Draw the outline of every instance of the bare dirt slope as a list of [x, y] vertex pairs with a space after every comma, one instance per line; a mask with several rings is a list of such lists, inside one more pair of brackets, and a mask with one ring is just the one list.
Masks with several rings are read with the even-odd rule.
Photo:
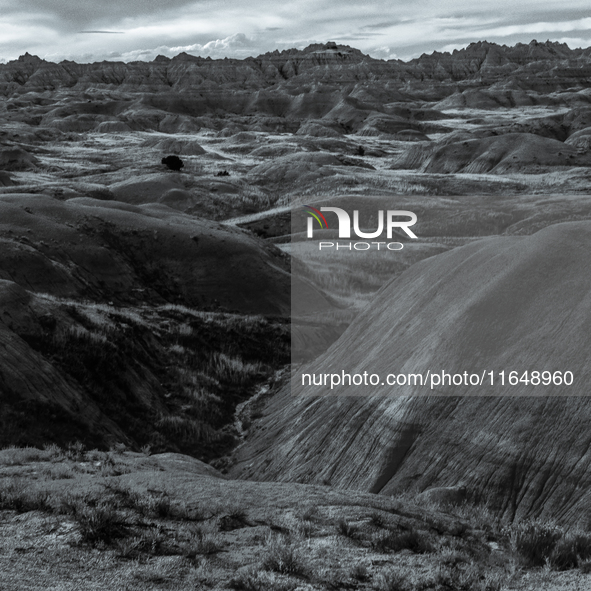
[[87, 199], [73, 199], [65, 202], [39, 195], [8, 194], [0, 197], [1, 221], [3, 247], [0, 257], [0, 273], [3, 278], [14, 281], [28, 289], [57, 296], [109, 300], [128, 303], [139, 301], [174, 302], [203, 307], [216, 303], [222, 309], [249, 313], [284, 314], [289, 311], [289, 284], [288, 263], [278, 250], [266, 246], [239, 230], [179, 213], [164, 206], [137, 207], [116, 202]]
[[462, 173], [479, 174], [486, 173], [501, 174], [509, 172], [540, 172], [559, 167], [588, 166], [591, 162], [586, 154], [582, 154], [573, 146], [564, 144], [557, 140], [527, 133], [508, 133], [504, 135], [446, 143], [442, 146], [423, 146], [408, 151], [393, 163], [393, 168], [408, 169], [416, 168], [422, 172], [446, 174], [453, 173]]
[[513, 237], [481, 240], [417, 263], [382, 290], [323, 357], [300, 369], [299, 373], [368, 372], [385, 376], [388, 372], [424, 373], [444, 370], [453, 373], [511, 370], [572, 370], [576, 380], [572, 386], [513, 385], [475, 386], [437, 386], [435, 398], [429, 387], [379, 386], [365, 389], [366, 396], [347, 398], [348, 388], [335, 389], [333, 397], [327, 388], [293, 386], [293, 397], [289, 387], [269, 403], [247, 443], [239, 451], [234, 473], [249, 478], [328, 483], [388, 494], [406, 488], [421, 490], [434, 485], [466, 485], [476, 498], [490, 502], [502, 514], [512, 517], [551, 515], [567, 523], [578, 522], [589, 506], [588, 404], [587, 399], [589, 337], [587, 329], [591, 307], [587, 252], [591, 245], [591, 224], [585, 222], [554, 225], [527, 238]]

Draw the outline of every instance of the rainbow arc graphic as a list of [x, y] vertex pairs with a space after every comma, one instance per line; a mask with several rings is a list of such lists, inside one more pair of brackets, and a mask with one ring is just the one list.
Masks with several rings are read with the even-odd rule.
[[317, 209], [308, 205], [303, 205], [303, 207], [307, 213], [317, 220], [319, 224], [321, 229], [329, 229], [325, 218], [321, 212]]

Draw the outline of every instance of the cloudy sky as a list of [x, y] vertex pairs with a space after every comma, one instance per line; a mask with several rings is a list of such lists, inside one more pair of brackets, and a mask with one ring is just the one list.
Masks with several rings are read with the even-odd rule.
[[196, 55], [219, 57], [239, 57], [254, 56], [277, 48], [304, 47], [311, 43], [331, 40], [358, 48], [374, 57], [408, 59], [426, 52], [451, 50], [463, 47], [473, 41], [486, 40], [504, 44], [549, 40], [565, 42], [571, 47], [587, 47], [591, 45], [591, 5], [589, 0], [563, 0], [559, 2], [544, 0], [379, 0], [368, 2], [353, 0], [292, 0], [288, 3], [268, 0], [165, 0], [0, 0], [0, 61], [6, 61], [28, 52], [52, 61], [67, 59], [88, 62], [102, 60], [151, 60], [159, 54], [172, 56], [184, 51]]

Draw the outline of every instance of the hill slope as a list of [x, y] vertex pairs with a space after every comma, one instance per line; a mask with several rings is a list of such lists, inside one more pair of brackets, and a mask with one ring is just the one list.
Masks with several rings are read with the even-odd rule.
[[18, 283], [27, 289], [63, 297], [102, 298], [122, 303], [148, 302], [177, 302], [192, 306], [216, 306], [245, 313], [285, 314], [289, 311], [289, 263], [278, 250], [266, 247], [245, 233], [216, 223], [181, 214], [164, 206], [157, 205], [138, 207], [121, 203], [82, 198], [62, 202], [45, 196], [17, 194], [0, 196], [0, 228], [3, 236], [0, 257], [0, 277]]
[[392, 169], [417, 169], [421, 172], [440, 174], [460, 173], [483, 174], [489, 173], [502, 174], [519, 172], [524, 173], [545, 172], [555, 167], [589, 166], [590, 161], [589, 154], [580, 154], [575, 147], [550, 138], [528, 133], [508, 133], [504, 135], [446, 143], [442, 146], [424, 145], [413, 147], [393, 162]]
[[572, 370], [576, 381], [567, 391], [565, 386], [500, 385], [447, 387], [385, 387], [333, 390], [337, 397], [315, 395], [331, 393], [328, 389], [294, 386], [292, 396], [288, 387], [268, 403], [262, 419], [239, 454], [235, 473], [254, 478], [323, 482], [386, 494], [405, 488], [423, 490], [431, 486], [465, 484], [477, 499], [490, 502], [498, 511], [510, 517], [542, 514], [574, 523], [591, 503], [588, 493], [591, 465], [589, 424], [591, 409], [588, 399], [591, 303], [591, 279], [588, 273], [588, 253], [591, 243], [590, 222], [556, 224], [528, 237], [506, 237], [481, 240], [418, 263], [380, 291], [373, 302], [320, 359], [301, 370], [310, 373], [350, 372], [370, 373], [446, 371], [450, 373], [514, 370]]
[[[65, 202], [40, 195], [0, 195], [0, 444], [42, 444], [54, 441], [64, 444], [79, 439], [90, 445], [106, 446], [120, 440], [133, 447], [148, 445], [160, 450], [181, 450], [209, 460], [234, 443], [233, 408], [289, 360], [289, 332], [286, 318], [291, 309], [289, 258], [277, 249], [239, 229], [204, 220], [156, 204], [139, 207], [114, 201], [75, 198]], [[329, 309], [330, 305], [320, 292], [306, 284], [307, 306]]]

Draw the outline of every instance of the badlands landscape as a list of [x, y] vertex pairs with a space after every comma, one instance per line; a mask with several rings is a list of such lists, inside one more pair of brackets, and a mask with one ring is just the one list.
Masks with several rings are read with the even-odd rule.
[[[591, 235], [591, 50], [534, 41], [509, 47], [480, 41], [455, 52], [427, 54], [408, 62], [378, 60], [333, 42], [237, 60], [181, 55], [147, 62], [52, 63], [28, 54], [0, 66], [0, 446], [0, 589], [174, 589], [315, 590], [334, 589], [417, 590], [586, 589], [591, 587], [591, 466], [588, 395], [591, 306], [588, 266]], [[424, 389], [379, 387], [357, 396], [297, 386], [300, 374], [340, 371], [573, 371], [573, 385]], [[401, 235], [402, 251], [321, 253], [305, 235], [305, 205], [359, 210], [364, 229], [374, 230], [380, 208], [416, 212], [415, 241]], [[182, 159], [183, 168], [173, 171], [161, 161], [170, 155]], [[333, 226], [315, 233], [315, 239], [336, 240]]]

